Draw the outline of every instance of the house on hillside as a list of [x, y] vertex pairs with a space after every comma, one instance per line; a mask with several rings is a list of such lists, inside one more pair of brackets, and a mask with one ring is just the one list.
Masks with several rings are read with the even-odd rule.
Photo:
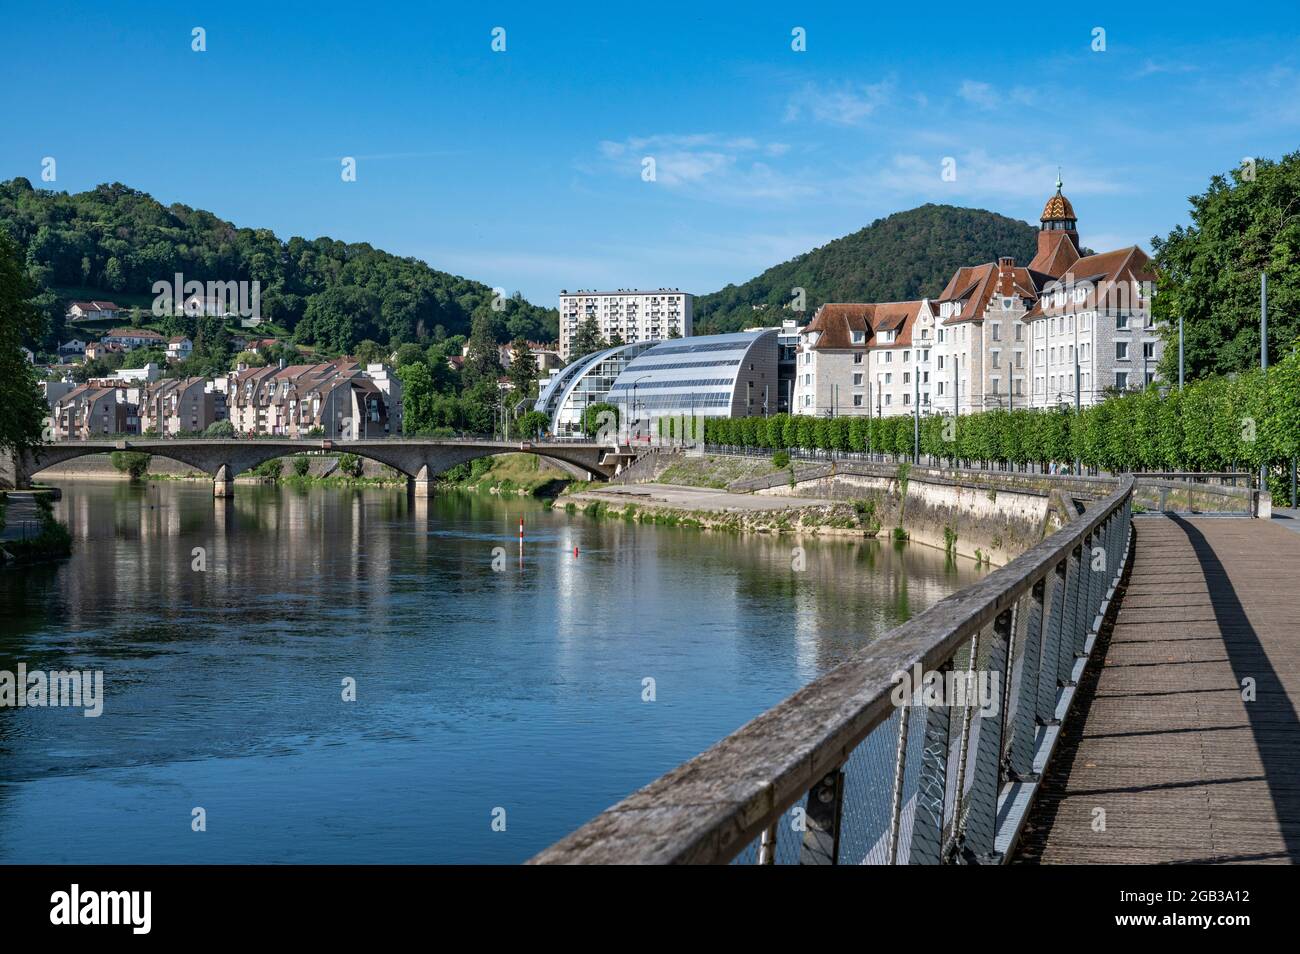
[[70, 322], [107, 320], [119, 318], [122, 308], [113, 302], [93, 300], [93, 301], [72, 301], [64, 318]]

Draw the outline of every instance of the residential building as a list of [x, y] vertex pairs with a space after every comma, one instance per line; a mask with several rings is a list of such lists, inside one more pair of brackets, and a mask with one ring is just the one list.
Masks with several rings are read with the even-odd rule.
[[1041, 215], [1036, 254], [1026, 266], [1007, 256], [981, 265], [959, 267], [938, 297], [911, 302], [824, 304], [800, 337], [793, 412], [818, 415], [911, 413], [919, 399], [921, 413], [964, 414], [995, 408], [1048, 407], [1075, 402], [1077, 362], [1079, 403], [1090, 406], [1116, 391], [1139, 388], [1154, 381], [1163, 348], [1162, 338], [1151, 325], [1149, 304], [1153, 277], [1148, 256], [1137, 246], [1081, 257], [1077, 217], [1058, 180], [1056, 193], [1049, 198]]
[[50, 416], [54, 440], [103, 438], [110, 435], [139, 433], [138, 407], [129, 402], [126, 390], [114, 387], [102, 387], [91, 382], [73, 389], [55, 402]]
[[559, 295], [560, 355], [567, 362], [572, 356], [572, 346], [580, 328], [589, 318], [594, 319], [602, 339], [608, 342], [616, 336], [627, 342], [692, 336], [693, 330], [693, 296], [676, 289], [660, 289], [651, 290], [579, 291], [572, 293], [563, 290]]
[[140, 427], [142, 433], [152, 432], [165, 436], [201, 432], [213, 423], [226, 418], [225, 395], [202, 377], [160, 380], [145, 388], [140, 402]]
[[120, 327], [112, 329], [106, 334], [102, 336], [101, 341], [107, 344], [116, 344], [127, 350], [143, 347], [164, 347], [168, 340], [155, 331], [135, 328]]
[[130, 349], [124, 347], [120, 344], [102, 341], [87, 343], [84, 354], [87, 360], [95, 360], [106, 356], [109, 354], [119, 354], [125, 352]]
[[185, 336], [175, 336], [167, 340], [167, 356], [169, 360], [176, 361], [181, 361], [188, 360], [193, 351], [193, 344], [192, 340]]
[[75, 381], [66, 378], [62, 379], [45, 379], [39, 383], [47, 406], [52, 409], [55, 403], [78, 386]]
[[73, 301], [70, 305], [65, 317], [70, 322], [117, 319], [122, 310], [120, 306], [110, 301]]
[[58, 346], [58, 353], [60, 357], [75, 356], [79, 357], [84, 356], [88, 345], [86, 341], [75, 338]]
[[870, 411], [868, 347], [875, 304], [827, 303], [818, 308], [812, 321], [800, 331], [791, 413], [816, 416], [867, 415]]
[[320, 364], [282, 367], [245, 368], [231, 375], [226, 384], [229, 418], [237, 432], [304, 437], [315, 432], [338, 440], [401, 433], [401, 382], [386, 365], [371, 365], [364, 369], [348, 357]]

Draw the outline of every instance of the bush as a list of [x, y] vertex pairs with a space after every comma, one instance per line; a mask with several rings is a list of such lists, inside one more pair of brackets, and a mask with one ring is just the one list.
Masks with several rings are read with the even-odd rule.
[[274, 458], [260, 464], [251, 470], [252, 475], [262, 478], [278, 479], [282, 476], [283, 470], [283, 459], [279, 458]]
[[308, 457], [304, 455], [294, 456], [292, 465], [294, 473], [298, 478], [306, 477], [310, 469], [310, 461]]
[[779, 469], [783, 469], [790, 466], [791, 458], [789, 453], [783, 450], [779, 450], [773, 455], [772, 460], [773, 465]]
[[344, 453], [339, 456], [339, 471], [345, 476], [355, 479], [362, 476], [364, 469], [364, 464], [361, 458], [353, 454]]
[[137, 452], [116, 451], [111, 454], [110, 460], [115, 469], [128, 474], [132, 480], [142, 479], [147, 473], [151, 458], [149, 454]]
[[209, 425], [203, 432], [203, 436], [207, 438], [230, 438], [235, 436], [235, 429], [233, 424], [228, 420], [221, 420]]

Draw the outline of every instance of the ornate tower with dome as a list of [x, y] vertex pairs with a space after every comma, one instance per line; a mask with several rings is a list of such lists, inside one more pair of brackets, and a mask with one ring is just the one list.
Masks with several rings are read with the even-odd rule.
[[1069, 200], [1062, 192], [1062, 182], [1058, 174], [1055, 194], [1050, 197], [1045, 205], [1041, 216], [1038, 237], [1037, 253], [1029, 265], [1030, 270], [1054, 277], [1060, 277], [1080, 256], [1080, 246], [1077, 225], [1077, 217]]

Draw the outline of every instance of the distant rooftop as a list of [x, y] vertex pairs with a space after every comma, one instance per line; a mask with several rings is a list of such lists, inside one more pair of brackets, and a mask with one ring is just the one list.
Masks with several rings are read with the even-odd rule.
[[659, 288], [646, 290], [630, 289], [620, 289], [609, 291], [586, 290], [580, 289], [571, 292], [562, 288], [560, 295], [608, 296], [630, 295], [679, 294], [690, 295], [694, 297], [690, 292], [683, 292], [677, 288]]

